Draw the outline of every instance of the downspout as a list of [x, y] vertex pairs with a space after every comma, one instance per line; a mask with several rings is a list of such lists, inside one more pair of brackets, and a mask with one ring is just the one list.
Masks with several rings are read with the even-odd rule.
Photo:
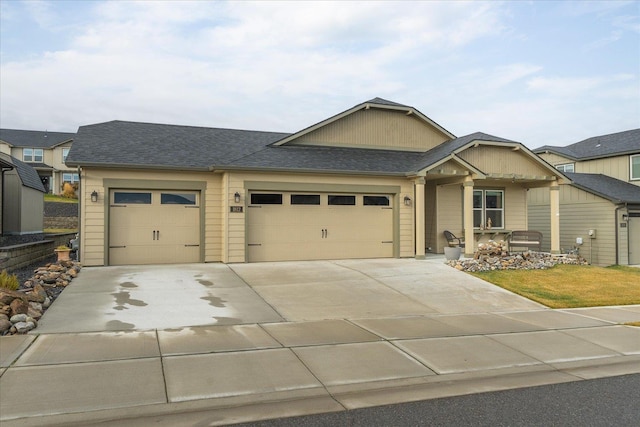
[[11, 170], [11, 169], [0, 168], [1, 170], [1, 177], [2, 187], [0, 206], [0, 235], [4, 235], [4, 228], [3, 223], [4, 219], [5, 197], [5, 182], [4, 175], [6, 171]]
[[81, 167], [79, 166], [77, 167], [78, 173], [78, 191], [80, 195], [78, 198], [78, 229], [77, 238], [79, 241], [78, 249], [76, 252], [76, 260], [79, 264], [81, 261], [81, 256], [83, 241], [81, 234], [81, 224], [82, 209], [83, 189], [83, 185], [81, 171]]

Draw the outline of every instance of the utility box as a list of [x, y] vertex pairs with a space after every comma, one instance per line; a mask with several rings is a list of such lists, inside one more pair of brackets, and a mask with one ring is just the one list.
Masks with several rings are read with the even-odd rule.
[[591, 239], [595, 239], [596, 237], [596, 230], [594, 229], [590, 229], [589, 231], [588, 229], [588, 234]]

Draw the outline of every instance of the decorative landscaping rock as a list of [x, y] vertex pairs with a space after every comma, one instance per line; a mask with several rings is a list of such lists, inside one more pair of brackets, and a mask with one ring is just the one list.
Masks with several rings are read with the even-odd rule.
[[36, 269], [33, 276], [25, 281], [21, 289], [16, 291], [0, 288], [0, 335], [15, 334], [24, 334], [36, 328], [37, 322], [55, 299], [79, 272], [81, 268], [78, 263], [71, 261], [65, 261], [58, 263], [52, 263]]
[[502, 242], [490, 242], [486, 244], [480, 244], [478, 250], [474, 255], [474, 259], [464, 259], [456, 261], [446, 261], [446, 264], [461, 271], [474, 272], [479, 272], [499, 270], [524, 270], [547, 269], [559, 264], [587, 265], [586, 259], [573, 255], [554, 255], [549, 253], [541, 252], [527, 251], [522, 253], [510, 254], [506, 249]]

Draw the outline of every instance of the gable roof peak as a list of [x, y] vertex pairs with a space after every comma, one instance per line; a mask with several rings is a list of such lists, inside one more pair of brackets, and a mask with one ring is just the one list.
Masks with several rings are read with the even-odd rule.
[[384, 99], [379, 97], [375, 97], [375, 98], [365, 102], [365, 104], [374, 104], [392, 106], [407, 108], [413, 108], [409, 106]]

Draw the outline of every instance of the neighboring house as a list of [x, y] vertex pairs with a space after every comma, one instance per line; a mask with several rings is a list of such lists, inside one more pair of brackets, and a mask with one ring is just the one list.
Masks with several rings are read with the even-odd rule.
[[[528, 229], [526, 197], [528, 188], [543, 187], [555, 197], [563, 175], [519, 143], [479, 132], [458, 138], [413, 107], [375, 98], [293, 134], [116, 121], [80, 127], [67, 162], [81, 172], [80, 207], [81, 260], [87, 266], [130, 264], [206, 262], [242, 262], [355, 258], [411, 257], [424, 258], [426, 249], [441, 253], [447, 243], [442, 233], [447, 229], [466, 238], [466, 254], [472, 254], [477, 241], [505, 237], [511, 229]], [[555, 251], [559, 250], [558, 228], [548, 237]], [[558, 211], [551, 208], [546, 212], [552, 222], [556, 220]], [[492, 230], [483, 229], [491, 217]]]
[[44, 195], [45, 189], [36, 171], [29, 165], [4, 153], [0, 153], [0, 163], [2, 167], [2, 184], [1, 202], [2, 235], [17, 235], [39, 233], [43, 233]]
[[36, 170], [47, 193], [60, 194], [63, 182], [78, 183], [78, 171], [66, 166], [65, 161], [71, 147], [75, 133], [4, 129], [0, 129], [0, 152], [10, 155], [28, 164]]
[[[582, 255], [593, 265], [640, 265], [640, 128], [617, 133], [589, 138], [565, 147], [543, 146], [533, 151], [552, 165], [565, 173], [571, 182], [560, 186], [560, 246], [567, 250], [577, 247]], [[545, 214], [549, 207], [549, 199], [544, 191], [529, 191], [529, 225], [544, 232], [549, 229], [549, 221]], [[577, 239], [582, 239], [582, 244], [576, 243]]]

